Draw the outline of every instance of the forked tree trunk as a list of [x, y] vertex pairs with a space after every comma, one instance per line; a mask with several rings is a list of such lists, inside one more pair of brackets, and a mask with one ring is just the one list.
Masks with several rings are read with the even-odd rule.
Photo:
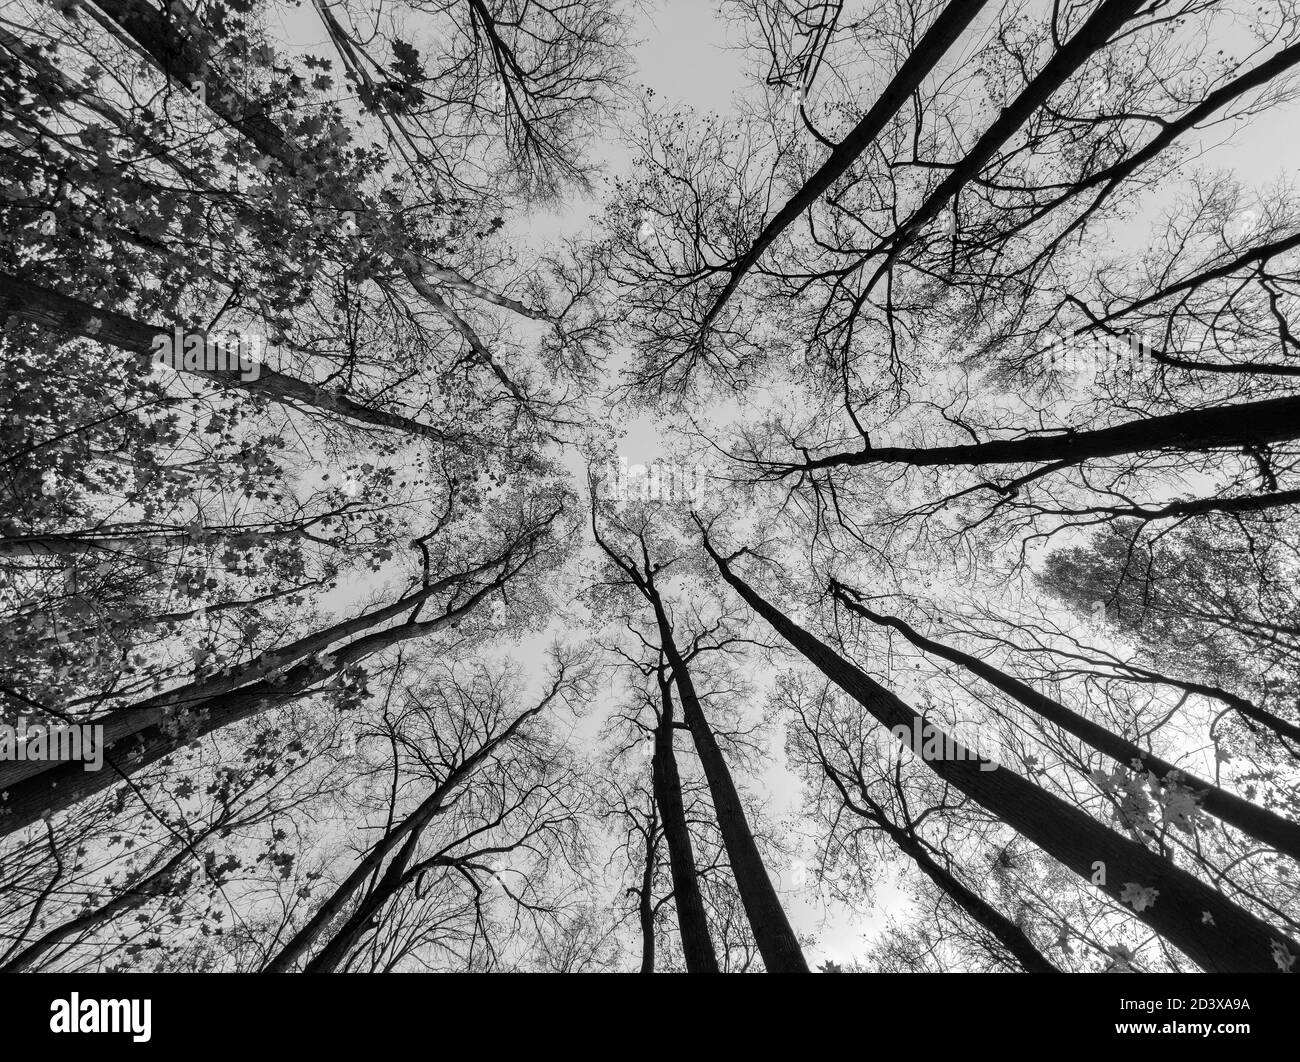
[[318, 908], [309, 920], [264, 968], [264, 972], [287, 972], [305, 956], [326, 926], [345, 911], [356, 893], [401, 844], [401, 849], [390, 862], [381, 881], [305, 968], [318, 972], [328, 972], [336, 968], [379, 907], [402, 886], [404, 874], [422, 834], [435, 817], [443, 811], [455, 790], [475, 772], [489, 755], [514, 735], [526, 720], [540, 713], [554, 698], [559, 688], [558, 682], [536, 706], [522, 713], [498, 735], [488, 739], [473, 753], [460, 762], [409, 815], [390, 829], [366, 854], [348, 876]]
[[667, 844], [680, 934], [687, 971], [714, 973], [719, 971], [700, 890], [692, 843], [685, 813], [679, 773], [673, 746], [674, 724], [673, 702], [668, 682], [660, 674], [658, 678], [662, 705], [659, 723], [654, 734], [655, 748], [652, 766], [655, 801], [663, 821], [664, 838]]
[[684, 719], [691, 733], [709, 788], [719, 828], [742, 902], [759, 951], [769, 972], [809, 972], [805, 958], [762, 860], [729, 769], [701, 706], [687, 667], [674, 642], [671, 626], [657, 593], [651, 585], [651, 601], [659, 628], [661, 643], [682, 703]]

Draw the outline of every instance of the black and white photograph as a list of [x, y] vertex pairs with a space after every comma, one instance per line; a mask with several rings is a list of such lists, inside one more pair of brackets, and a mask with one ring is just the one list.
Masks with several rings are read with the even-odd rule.
[[[975, 1019], [998, 1027], [998, 1045], [1265, 1052], [1296, 1026], [1288, 974], [1300, 974], [1300, 3], [1295, 0], [0, 0], [0, 970], [8, 1030], [54, 1048], [193, 1049], [219, 1012], [218, 1037], [250, 1035], [270, 1013], [319, 1039], [280, 1029], [265, 1045], [331, 1045], [330, 1015], [352, 1007], [425, 1011], [462, 1026], [528, 1024], [513, 1000], [586, 999], [570, 1038], [618, 1012], [665, 1035], [667, 1008], [761, 1036], [832, 1007], [969, 1043]], [[686, 981], [619, 974], [857, 974], [857, 979]]]

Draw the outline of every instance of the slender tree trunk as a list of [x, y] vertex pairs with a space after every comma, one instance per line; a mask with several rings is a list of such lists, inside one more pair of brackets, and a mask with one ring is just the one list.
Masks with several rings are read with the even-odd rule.
[[1058, 240], [1082, 226], [1108, 196], [1137, 170], [1166, 150], [1181, 136], [1191, 131], [1231, 103], [1300, 63], [1300, 45], [1290, 45], [1269, 59], [1215, 90], [1177, 119], [1163, 123], [1151, 141], [1126, 159], [1120, 160], [1068, 188], [1047, 209], [1052, 209], [1071, 198], [1099, 185], [1106, 186]]
[[676, 646], [670, 622], [654, 580], [655, 567], [651, 564], [644, 539], [640, 539], [644, 571], [618, 553], [601, 536], [597, 518], [596, 497], [593, 491], [591, 515], [593, 534], [598, 544], [650, 604], [659, 634], [660, 646], [682, 703], [684, 720], [691, 733], [709, 787], [715, 815], [740, 898], [767, 972], [808, 972], [806, 961], [764, 866], [728, 767], [702, 709], [685, 662]]
[[[929, 768], [1073, 871], [1098, 887], [1209, 972], [1275, 972], [1281, 967], [1275, 955], [1300, 957], [1300, 946], [1172, 862], [1100, 824], [1088, 814], [1009, 771], [980, 759], [946, 735], [941, 735], [955, 758], [925, 760]], [[773, 606], [734, 573], [705, 536], [705, 547], [727, 582], [761, 616], [796, 649], [887, 728], [929, 726], [914, 710]]]
[[[438, 581], [391, 604], [338, 623], [281, 647], [260, 654], [256, 659], [227, 673], [213, 675], [154, 696], [130, 707], [120, 708], [92, 720], [78, 720], [103, 727], [103, 739], [106, 746], [117, 744], [151, 726], [162, 723], [170, 708], [187, 714], [216, 697], [248, 686], [296, 664], [325, 653], [337, 642], [373, 629], [412, 611], [425, 601], [455, 584], [483, 573], [506, 558], [501, 557]], [[56, 769], [57, 761], [7, 761], [0, 768], [0, 792], [24, 780]], [[351, 663], [358, 645], [374, 651], [363, 639], [338, 651]], [[421, 624], [409, 629], [429, 633], [433, 628]], [[480, 592], [468, 599], [475, 604], [484, 595]], [[341, 670], [341, 666], [327, 669], [330, 674]], [[460, 616], [467, 610], [463, 607], [455, 612]], [[411, 636], [404, 631], [398, 640]]]
[[1052, 723], [1127, 767], [1139, 763], [1142, 771], [1151, 771], [1165, 784], [1173, 781], [1192, 790], [1204, 810], [1252, 837], [1296, 859], [1300, 859], [1300, 823], [1292, 822], [1229, 792], [1145, 751], [1122, 737], [1085, 718], [984, 661], [921, 635], [901, 619], [875, 613], [857, 601], [843, 584], [833, 583], [833, 594], [847, 609], [879, 625], [896, 629], [910, 642], [923, 650], [964, 667], [1042, 718]]
[[[1234, 693], [1215, 686], [1164, 675], [1129, 662], [1123, 665], [1124, 669], [1137, 677], [1133, 681], [1156, 682], [1218, 700], [1246, 718], [1270, 730], [1279, 737], [1300, 743], [1300, 727]], [[1291, 750], [1293, 756], [1298, 754]]]
[[729, 769], [701, 707], [686, 664], [675, 645], [670, 624], [654, 586], [651, 601], [655, 611], [662, 646], [682, 704], [684, 720], [689, 728], [710, 790], [716, 816], [740, 897], [768, 973], [808, 972], [806, 961], [762, 860]]
[[161, 867], [106, 903], [71, 920], [51, 929], [0, 967], [0, 973], [13, 973], [28, 970], [47, 953], [69, 938], [95, 929], [161, 895], [171, 884], [179, 868], [193, 853], [184, 846]]
[[[6, 273], [0, 273], [1, 309], [14, 316], [53, 331], [83, 336], [148, 358], [152, 356], [154, 337], [172, 335], [172, 325], [151, 325], [40, 286]], [[306, 408], [374, 427], [400, 431], [445, 442], [465, 440], [462, 434], [449, 434], [402, 415], [371, 408], [345, 395], [330, 392], [314, 383], [291, 377], [259, 364], [257, 380], [244, 380], [238, 368], [177, 369], [218, 386], [235, 388], [294, 409]], [[186, 324], [187, 332], [199, 330]]]
[[898, 846], [910, 856], [921, 870], [962, 910], [1000, 942], [1026, 971], [1033, 973], [1056, 973], [1060, 970], [1040, 952], [1021, 928], [959, 880], [950, 871], [935, 860], [921, 843], [904, 831], [887, 827], [887, 831]]
[[[403, 848], [389, 865], [386, 875], [400, 864], [396, 879], [400, 888], [400, 876], [409, 862], [420, 837], [431, 821], [442, 812], [454, 790], [473, 774], [489, 755], [515, 735], [526, 720], [538, 714], [554, 699], [560, 688], [558, 679], [549, 692], [532, 708], [520, 714], [499, 734], [486, 740], [478, 749], [455, 766], [413, 812], [391, 828], [379, 842], [374, 845], [343, 882], [320, 906], [312, 917], [264, 968], [264, 972], [287, 972], [305, 955], [326, 925], [343, 912], [353, 896], [378, 869], [389, 854], [401, 843]], [[330, 969], [346, 955], [346, 947], [340, 955], [336, 946], [330, 949], [329, 956], [317, 969]], [[357, 924], [356, 931], [361, 931], [376, 907], [363, 903], [366, 914]], [[343, 929], [352, 924], [351, 917]], [[348, 939], [355, 940], [355, 932]]]
[[797, 465], [770, 464], [770, 469], [779, 475], [836, 467], [894, 463], [916, 466], [978, 466], [996, 464], [1059, 462], [1063, 468], [1089, 459], [1165, 450], [1194, 451], [1261, 445], [1300, 437], [1300, 397], [1287, 397], [1226, 405], [1135, 420], [1100, 429], [967, 444], [921, 448], [892, 446], [871, 448], [812, 459]]
[[[0, 789], [7, 797], [0, 806], [0, 838], [44, 817], [61, 812], [182, 748], [198, 738], [318, 690], [324, 682], [376, 652], [448, 626], [469, 613], [487, 591], [480, 591], [461, 606], [435, 620], [391, 627], [362, 637], [330, 654], [334, 662], [326, 666], [313, 657], [283, 672], [228, 692], [185, 704], [178, 722], [168, 719], [162, 709], [150, 709], [137, 718], [138, 709], [121, 708], [105, 717], [104, 770], [86, 771], [80, 761], [44, 761], [38, 765], [44, 768]], [[31, 768], [31, 763], [16, 763], [12, 767]], [[123, 735], [110, 740], [113, 731]]]
[[790, 200], [769, 221], [750, 247], [731, 268], [728, 280], [703, 319], [701, 329], [706, 328], [732, 295], [745, 275], [757, 262], [768, 247], [841, 176], [865, 150], [875, 143], [882, 130], [918, 88], [985, 5], [988, 0], [950, 0], [908, 55], [902, 65], [867, 113], [839, 144], [835, 145], [829, 157]]
[[[891, 260], [900, 252], [914, 233], [935, 217], [946, 203], [973, 179], [1025, 122], [1041, 107], [1144, 5], [1147, 0], [1102, 0], [1071, 38], [1055, 50], [1043, 68], [1014, 100], [1000, 110], [996, 119], [907, 220], [895, 230], [889, 255]], [[882, 273], [888, 264], [880, 266]]]
[[1277, 507], [1288, 507], [1300, 503], [1300, 490], [1286, 490], [1243, 496], [1220, 498], [1215, 497], [1176, 501], [1153, 508], [1138, 506], [1097, 506], [1078, 513], [1071, 512], [1067, 515], [1106, 514], [1148, 521], [1193, 516], [1211, 512], [1236, 513], [1261, 511]]
[[652, 767], [655, 801], [663, 820], [664, 836], [667, 844], [681, 941], [688, 972], [717, 973], [719, 969], [700, 890], [693, 848], [685, 813], [680, 779], [673, 744], [674, 729], [672, 696], [667, 680], [660, 674], [658, 678], [662, 705], [659, 723], [655, 732], [655, 749]]
[[[393, 604], [336, 625], [270, 653], [226, 676], [217, 675], [81, 723], [103, 726], [104, 770], [86, 772], [80, 762], [48, 761], [15, 761], [0, 769], [0, 838], [46, 815], [62, 811], [212, 731], [312, 692], [318, 685], [378, 651], [459, 623], [489, 594], [519, 573], [531, 561], [534, 549], [559, 509], [523, 532], [493, 558], [422, 588]], [[458, 606], [432, 620], [406, 622], [364, 635], [334, 651], [328, 647], [347, 636], [364, 632], [418, 608], [432, 595], [494, 568], [499, 569], [491, 583], [467, 595]]]
[[397, 845], [419, 835], [444, 804], [448, 791], [445, 786], [438, 786], [417, 809], [396, 825], [369, 851], [348, 876], [318, 908], [308, 921], [264, 967], [264, 972], [288, 972], [306, 954], [326, 926], [346, 910], [353, 896], [378, 869]]
[[[405, 884], [407, 870], [428, 819], [410, 833], [401, 849], [391, 861], [372, 890], [365, 895], [341, 926], [325, 943], [316, 954], [304, 967], [305, 973], [332, 973], [343, 963], [364, 931], [373, 925], [383, 907]], [[330, 899], [332, 907], [338, 894]]]
[[657, 855], [658, 806], [657, 799], [651, 799], [651, 809], [647, 832], [646, 852], [638, 903], [638, 915], [642, 941], [642, 957], [639, 972], [643, 974], [653, 973], [655, 969], [656, 936], [654, 926], [654, 905], [651, 893], [654, 877]]

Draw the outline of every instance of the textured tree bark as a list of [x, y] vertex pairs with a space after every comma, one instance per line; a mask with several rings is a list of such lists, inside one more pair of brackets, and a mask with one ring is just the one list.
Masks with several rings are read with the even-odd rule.
[[[925, 760], [928, 767], [1070, 869], [1134, 911], [1134, 915], [1208, 972], [1277, 972], [1276, 954], [1300, 956], [1300, 945], [1174, 864], [1097, 822], [1093, 817], [1002, 767], [987, 771], [988, 763], [954, 742], [959, 758]], [[921, 727], [921, 717], [908, 705], [777, 609], [734, 573], [706, 536], [703, 544], [726, 581], [761, 616], [796, 649], [886, 727]]]

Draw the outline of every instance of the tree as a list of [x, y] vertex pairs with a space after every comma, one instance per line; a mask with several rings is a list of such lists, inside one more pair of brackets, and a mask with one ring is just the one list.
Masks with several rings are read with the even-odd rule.
[[[1099, 888], [1133, 907], [1135, 914], [1208, 970], [1225, 969], [1265, 971], [1277, 965], [1275, 954], [1300, 954], [1300, 947], [1245, 910], [1237, 908], [1193, 876], [1096, 823], [1083, 813], [1011, 773], [1000, 769], [992, 782], [977, 764], [975, 756], [927, 761], [934, 772], [974, 798], [1082, 877], [1091, 877]], [[921, 720], [911, 708], [776, 609], [731, 570], [730, 560], [717, 553], [706, 534], [705, 547], [727, 581], [747, 603], [816, 666], [884, 725], [914, 728]], [[1155, 901], [1162, 891], [1174, 901], [1161, 911]], [[1199, 925], [1190, 913], [1196, 910], [1211, 915]], [[1231, 936], [1221, 937], [1222, 927], [1231, 925]], [[942, 735], [945, 746], [952, 738]]]
[[[286, 21], [277, 0], [97, 0], [51, 7], [16, 0], [0, 29], [0, 968], [29, 970], [397, 971], [1292, 970], [1299, 958], [1300, 750], [1297, 560], [1300, 199], [1232, 139], [1280, 128], [1300, 89], [1300, 8], [1231, 0], [1091, 0], [1069, 4], [727, 0], [718, 6], [742, 89], [705, 112], [640, 88], [636, 39], [659, 32], [636, 3], [520, 0], [315, 0]], [[879, 900], [885, 925], [861, 956], [825, 939]], [[30, 730], [31, 723], [101, 734], [102, 767]]]

